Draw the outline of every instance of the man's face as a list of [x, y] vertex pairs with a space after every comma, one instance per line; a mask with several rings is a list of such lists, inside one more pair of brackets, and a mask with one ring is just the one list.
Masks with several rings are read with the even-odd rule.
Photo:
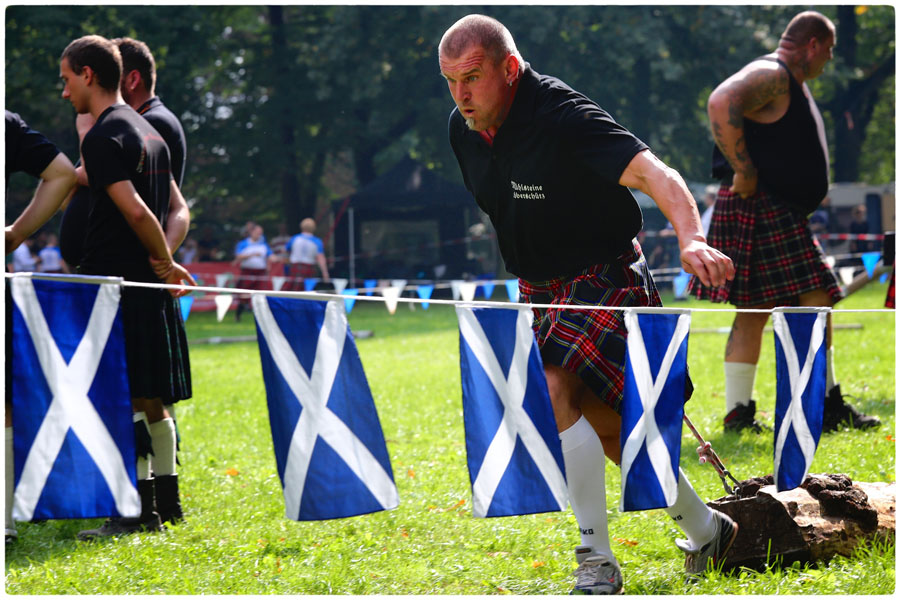
[[475, 131], [483, 131], [501, 126], [508, 110], [511, 93], [503, 63], [495, 65], [481, 46], [471, 46], [457, 58], [438, 57], [441, 71], [446, 80], [452, 97], [469, 128]]
[[89, 95], [87, 83], [85, 81], [86, 69], [83, 69], [81, 74], [76, 74], [71, 68], [67, 58], [63, 58], [60, 64], [60, 77], [64, 83], [64, 88], [62, 94], [62, 98], [67, 99], [71, 102], [77, 113], [82, 114], [89, 112]]
[[822, 74], [826, 65], [833, 57], [833, 50], [835, 43], [835, 36], [833, 35], [824, 40], [816, 40], [816, 43], [811, 44], [809, 54], [809, 62], [810, 78], [815, 78]]

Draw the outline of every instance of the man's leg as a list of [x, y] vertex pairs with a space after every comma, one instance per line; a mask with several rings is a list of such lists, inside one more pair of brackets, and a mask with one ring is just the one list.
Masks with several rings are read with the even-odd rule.
[[5, 490], [5, 541], [10, 542], [14, 540], [18, 537], [17, 529], [12, 516], [12, 510], [14, 490], [14, 468], [13, 445], [13, 431], [11, 414], [12, 410], [10, 398], [6, 398], [5, 407]]
[[581, 412], [580, 403], [585, 387], [577, 376], [556, 365], [545, 365], [545, 372], [562, 448], [570, 502], [580, 529], [581, 545], [576, 548], [576, 556], [579, 566], [575, 573], [577, 582], [573, 593], [588, 594], [607, 594], [618, 593], [622, 587], [621, 573], [611, 551], [606, 510], [605, 469], [604, 447], [596, 432]]
[[[755, 403], [752, 399], [753, 386], [762, 343], [763, 331], [770, 313], [755, 313], [737, 312], [732, 327], [726, 346], [724, 367], [725, 373], [725, 386], [726, 416], [724, 420], [725, 431], [739, 431], [748, 427], [759, 433], [766, 427], [754, 420], [755, 410]], [[771, 304], [742, 307], [743, 308], [761, 309], [772, 308]]]
[[[709, 508], [697, 494], [683, 471], [679, 469], [678, 493], [674, 504], [664, 510], [688, 536], [687, 540], [677, 540], [676, 545], [686, 553], [686, 569], [691, 573], [701, 572], [706, 569], [708, 559], [713, 558], [714, 564], [718, 564], [720, 558], [725, 554], [736, 536], [737, 526], [726, 516]], [[590, 422], [600, 438], [607, 457], [617, 465], [621, 463], [620, 431], [621, 427], [621, 416], [604, 403], [585, 386], [581, 406], [584, 415]]]
[[[827, 357], [826, 364], [826, 396], [823, 423], [823, 432], [836, 431], [842, 423], [849, 422], [857, 429], [876, 427], [880, 424], [880, 420], [876, 417], [863, 414], [844, 400], [840, 390], [840, 385], [836, 380], [834, 369], [834, 357], [832, 315], [828, 314], [827, 319], [825, 343]], [[830, 307], [834, 304], [830, 296], [824, 289], [821, 289], [799, 295], [799, 304], [803, 306], [825, 306]]]

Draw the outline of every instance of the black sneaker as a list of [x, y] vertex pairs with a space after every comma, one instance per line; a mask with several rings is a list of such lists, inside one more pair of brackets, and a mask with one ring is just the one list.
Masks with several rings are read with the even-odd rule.
[[756, 404], [754, 400], [750, 400], [747, 405], [739, 405], [727, 414], [723, 421], [725, 432], [738, 432], [746, 429], [750, 429], [756, 433], [760, 433], [773, 430], [768, 426], [755, 420], [755, 412]]
[[80, 531], [77, 535], [78, 539], [84, 541], [91, 541], [99, 538], [126, 535], [133, 533], [145, 531], [159, 531], [163, 530], [163, 526], [159, 516], [155, 511], [148, 515], [139, 517], [117, 518], [113, 518], [109, 519], [99, 528]]
[[848, 396], [841, 395], [839, 384], [831, 388], [825, 399], [823, 422], [823, 432], [832, 432], [838, 430], [842, 424], [849, 423], [856, 429], [865, 429], [879, 426], [881, 422], [877, 417], [863, 414], [843, 399]]

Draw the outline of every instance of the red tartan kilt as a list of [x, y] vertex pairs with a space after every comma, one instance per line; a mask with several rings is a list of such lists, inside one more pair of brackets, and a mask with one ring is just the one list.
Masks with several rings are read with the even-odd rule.
[[700, 299], [729, 303], [741, 307], [773, 303], [784, 305], [795, 304], [800, 294], [821, 289], [826, 290], [834, 303], [844, 297], [834, 273], [825, 260], [825, 253], [808, 227], [808, 219], [796, 213], [764, 192], [759, 192], [746, 199], [730, 192], [728, 184], [723, 184], [718, 193], [708, 236], [708, 244], [730, 257], [736, 269], [734, 280], [716, 288], [703, 286], [696, 276], [691, 279], [688, 292]]
[[[626, 341], [626, 332], [623, 311], [583, 310], [566, 310], [533, 308], [534, 315], [533, 328], [545, 364], [554, 364], [578, 375], [597, 397], [620, 414], [623, 390]], [[573, 278], [560, 278], [539, 282], [531, 282], [519, 279], [520, 302], [534, 304], [581, 304], [597, 306], [661, 306], [661, 301], [638, 242], [634, 240], [632, 249], [614, 262], [592, 266]]]

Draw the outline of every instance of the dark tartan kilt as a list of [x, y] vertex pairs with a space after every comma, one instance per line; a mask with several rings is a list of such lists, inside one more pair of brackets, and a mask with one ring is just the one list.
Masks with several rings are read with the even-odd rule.
[[161, 398], [165, 404], [171, 404], [192, 396], [189, 355], [184, 327], [179, 304], [166, 290], [123, 287], [121, 306], [127, 364], [131, 397], [137, 398]]
[[300, 263], [290, 263], [289, 277], [284, 287], [287, 291], [305, 291], [305, 279], [315, 277], [319, 274], [316, 265]]
[[262, 290], [271, 290], [271, 285], [267, 268], [258, 269], [241, 267], [235, 287], [239, 289]]
[[824, 289], [835, 303], [843, 297], [843, 293], [819, 243], [810, 230], [807, 218], [797, 214], [764, 192], [759, 192], [745, 199], [729, 191], [729, 185], [723, 184], [719, 190], [708, 235], [708, 244], [732, 258], [736, 271], [734, 280], [716, 288], [704, 287], [697, 277], [692, 277], [687, 291], [700, 299], [729, 303], [741, 307], [772, 303], [779, 305], [792, 305], [797, 303], [799, 294]]
[[[533, 308], [534, 317], [533, 328], [544, 363], [557, 365], [577, 375], [599, 399], [620, 414], [623, 391], [626, 343], [626, 330], [623, 311], [581, 310], [568, 310]], [[595, 265], [570, 278], [559, 278], [532, 283], [519, 278], [520, 302], [534, 304], [578, 304], [596, 306], [644, 307], [661, 305], [661, 301], [638, 242], [634, 239], [633, 248], [611, 263]]]

